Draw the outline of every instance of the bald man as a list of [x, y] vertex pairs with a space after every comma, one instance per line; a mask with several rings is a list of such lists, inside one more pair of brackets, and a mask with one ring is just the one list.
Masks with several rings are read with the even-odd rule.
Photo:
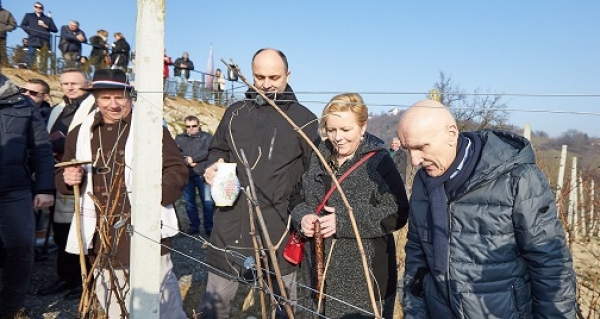
[[[310, 147], [276, 111], [252, 88], [246, 92], [246, 99], [228, 107], [213, 137], [204, 176], [207, 183], [212, 185], [218, 162], [237, 163], [237, 175], [243, 188], [250, 185], [239, 153], [242, 148], [252, 167], [253, 181], [257, 191], [258, 201], [273, 243], [279, 242], [281, 238], [289, 237], [287, 228], [289, 213], [295, 205], [301, 202], [300, 191], [302, 174], [307, 168], [312, 152]], [[217, 249], [209, 248], [206, 261], [218, 271], [209, 270], [206, 292], [202, 299], [200, 307], [202, 318], [228, 318], [231, 304], [239, 285], [237, 279], [245, 274], [252, 276], [251, 271], [244, 267], [245, 260], [240, 255], [253, 256], [247, 200], [242, 193], [232, 207], [217, 207], [213, 219], [213, 229], [210, 240]], [[298, 125], [316, 145], [319, 139], [316, 116], [300, 103], [288, 83], [290, 73], [286, 56], [281, 51], [268, 48], [257, 51], [252, 59], [252, 70], [255, 87], [274, 100], [277, 106]], [[280, 245], [277, 257], [289, 297], [293, 304], [296, 297], [296, 266], [282, 257], [284, 245]], [[284, 307], [277, 308], [277, 318], [286, 318]], [[232, 254], [231, 250], [236, 250], [239, 254]], [[276, 284], [275, 293], [280, 295]]]
[[498, 131], [459, 132], [454, 118], [445, 106], [435, 101], [425, 100], [416, 103], [404, 113], [398, 125], [398, 133], [402, 146], [408, 150], [412, 164], [421, 166], [415, 177], [412, 189], [408, 239], [406, 246], [405, 275], [403, 289], [403, 318], [575, 318], [575, 278], [571, 256], [566, 244], [562, 226], [558, 219], [554, 197], [544, 173], [536, 165], [534, 153], [528, 140], [513, 133]]

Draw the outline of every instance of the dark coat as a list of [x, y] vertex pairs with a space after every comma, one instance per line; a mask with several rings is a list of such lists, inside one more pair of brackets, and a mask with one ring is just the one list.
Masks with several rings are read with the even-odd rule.
[[402, 149], [399, 149], [395, 151], [391, 149], [389, 151], [390, 156], [392, 157], [397, 169], [401, 176], [403, 181], [406, 182], [407, 162], [407, 152]]
[[101, 36], [97, 35], [90, 37], [90, 44], [92, 47], [92, 49], [90, 53], [90, 61], [98, 62], [99, 61], [103, 62], [105, 61], [105, 57], [107, 53], [106, 43], [107, 43]]
[[47, 125], [51, 111], [51, 105], [46, 101], [42, 101], [42, 103], [39, 107], [41, 115], [44, 120], [45, 125]]
[[[32, 47], [39, 48], [43, 47], [45, 44], [50, 50], [51, 33], [59, 31], [54, 23], [53, 19], [47, 16], [42, 13], [39, 18], [36, 13], [26, 13], [22, 21], [21, 26], [28, 35], [28, 45]], [[50, 29], [46, 29], [38, 25], [38, 20], [42, 20]]]
[[[252, 173], [260, 206], [272, 240], [274, 245], [283, 237], [287, 238], [288, 209], [296, 203], [299, 192], [301, 176], [308, 166], [312, 151], [308, 144], [293, 129], [287, 121], [269, 105], [261, 105], [256, 102], [257, 93], [249, 89], [246, 93], [246, 100], [234, 104], [228, 107], [214, 135], [207, 164], [210, 165], [222, 158], [227, 162], [237, 163], [237, 175], [243, 188], [249, 185], [248, 178], [239, 154], [242, 148], [250, 164], [254, 166]], [[218, 247], [235, 246], [252, 248], [248, 208], [246, 198], [242, 192], [232, 207], [217, 207], [214, 213], [214, 226], [210, 242]], [[284, 93], [279, 94], [277, 104], [308, 136], [315, 143], [318, 139], [316, 116], [305, 107], [298, 103], [292, 89], [288, 85]], [[234, 268], [239, 271], [244, 261], [221, 251], [208, 248], [207, 263], [228, 273], [235, 273]], [[277, 252], [279, 264], [283, 275], [291, 273], [297, 268], [282, 258], [283, 244]], [[240, 253], [247, 256], [253, 256], [252, 249], [239, 249]]]
[[[373, 284], [375, 295], [390, 303], [384, 307], [391, 311], [396, 290], [397, 270], [394, 239], [391, 233], [403, 227], [407, 223], [409, 205], [404, 186], [399, 174], [382, 141], [373, 135], [366, 133], [353, 158], [342, 164], [336, 174], [338, 179], [352, 166], [369, 152], [376, 151], [374, 155], [356, 169], [340, 184], [352, 208], [367, 260], [368, 267], [374, 278]], [[336, 243], [333, 250], [325, 282], [325, 293], [360, 308], [369, 310], [371, 306], [361, 258], [359, 253], [358, 246], [348, 213], [339, 192], [335, 191], [326, 203], [335, 208], [336, 220]], [[317, 156], [313, 154], [310, 164], [310, 168], [303, 177], [304, 202], [295, 207], [292, 214], [294, 227], [300, 230], [300, 222], [304, 216], [315, 213], [315, 209], [321, 202], [325, 194], [332, 185], [330, 177]], [[301, 266], [300, 283], [315, 288], [315, 274], [314, 247], [312, 238], [308, 238], [305, 245], [304, 258]], [[325, 316], [332, 318], [364, 318], [365, 314], [336, 301], [325, 299], [323, 306]], [[317, 310], [312, 294], [305, 288], [299, 291], [299, 304]], [[327, 140], [319, 145], [319, 150], [325, 159], [331, 158], [333, 146]], [[325, 250], [327, 260], [331, 245], [332, 239], [325, 239]]]
[[[18, 88], [4, 76], [0, 74], [0, 193], [16, 190], [32, 189], [36, 193], [53, 194], [55, 188], [53, 179], [54, 169], [54, 160], [52, 154], [52, 149], [42, 116], [39, 110], [32, 101], [20, 94]], [[35, 180], [32, 180], [32, 173], [35, 173]]]
[[121, 38], [113, 43], [111, 57], [112, 64], [126, 69], [129, 63], [130, 46], [125, 39]]
[[85, 100], [89, 97], [90, 93], [85, 93], [84, 95], [78, 98], [71, 100], [64, 96], [63, 97], [64, 104], [65, 106], [57, 120], [50, 129], [50, 134], [53, 151], [57, 159], [61, 160], [64, 152], [66, 136], [68, 134], [71, 123], [74, 118], [75, 114], [82, 103]]
[[[190, 71], [194, 70], [194, 66], [193, 62], [189, 59], [185, 60], [181, 57], [178, 57], [173, 64], [174, 66], [174, 76], [181, 76], [182, 72], [182, 70], [188, 70], [185, 74], [186, 79], [189, 79], [190, 73]], [[183, 64], [187, 66], [187, 69], [184, 69], [180, 68], [180, 64]]]
[[429, 231], [427, 227], [429, 204], [427, 192], [421, 178], [415, 178], [412, 189], [408, 239], [406, 251], [403, 305], [405, 318], [575, 318], [575, 288], [576, 280], [571, 256], [566, 244], [562, 226], [558, 219], [554, 197], [544, 173], [537, 167], [534, 153], [528, 140], [512, 133], [496, 131], [475, 132], [482, 140], [482, 153], [473, 173], [447, 204], [450, 227], [448, 271], [442, 275], [430, 271], [433, 260], [433, 244], [421, 240]]
[[190, 176], [197, 175], [203, 175], [205, 170], [208, 157], [209, 148], [212, 140], [212, 136], [210, 133], [199, 131], [198, 134], [190, 135], [186, 132], [178, 135], [175, 140], [176, 144], [182, 152], [182, 155], [192, 157], [193, 162], [197, 164], [194, 168], [188, 166], [189, 170]]
[[[68, 28], [68, 24], [61, 27], [60, 36], [60, 43], [59, 48], [63, 53], [70, 52], [76, 52], [81, 56], [82, 48], [82, 43], [87, 43], [87, 39], [84, 32], [79, 29], [76, 31], [72, 31]], [[84, 36], [84, 41], [82, 42], [76, 37], [80, 34]]]

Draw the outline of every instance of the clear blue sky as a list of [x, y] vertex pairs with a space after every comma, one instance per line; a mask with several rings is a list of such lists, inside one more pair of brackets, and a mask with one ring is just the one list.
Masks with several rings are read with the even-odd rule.
[[[453, 78], [453, 82], [469, 92], [479, 88], [485, 92], [543, 94], [600, 94], [600, 0], [560, 1], [556, 0], [538, 1], [397, 1], [222, 1], [166, 0], [165, 45], [169, 55], [175, 58], [188, 51], [198, 70], [205, 71], [211, 43], [216, 67], [223, 67], [218, 58], [234, 58], [246, 76], [251, 76], [250, 58], [258, 48], [273, 47], [282, 50], [288, 57], [292, 74], [290, 83], [296, 92], [328, 92], [319, 94], [298, 94], [298, 98], [318, 114], [334, 92], [425, 92], [431, 88], [442, 71]], [[136, 0], [81, 1], [44, 0], [46, 14], [50, 10], [58, 27], [67, 24], [69, 19], [78, 19], [89, 38], [100, 28], [113, 32], [122, 32], [135, 48]], [[544, 130], [554, 137], [569, 129], [576, 129], [600, 138], [600, 115], [585, 115], [538, 113], [510, 111], [510, 123], [520, 126], [530, 122], [533, 130]], [[600, 97], [534, 97], [508, 96], [503, 99], [513, 110], [543, 110], [600, 113]], [[384, 112], [396, 106], [408, 106], [426, 96], [419, 94], [363, 94], [373, 113]], [[4, 1], [3, 6], [12, 11], [19, 24], [25, 12], [33, 12], [33, 1]], [[16, 45], [25, 34], [20, 30], [9, 34], [8, 45]], [[89, 47], [83, 52], [89, 55]]]

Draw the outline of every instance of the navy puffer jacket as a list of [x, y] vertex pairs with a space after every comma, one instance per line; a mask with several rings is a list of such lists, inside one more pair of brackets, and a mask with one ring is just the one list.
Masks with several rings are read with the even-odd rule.
[[475, 132], [482, 139], [482, 153], [473, 173], [465, 184], [447, 204], [450, 225], [449, 248], [450, 256], [447, 272], [439, 275], [430, 271], [433, 260], [433, 245], [420, 240], [427, 231], [428, 196], [421, 178], [415, 179], [412, 191], [408, 239], [406, 247], [406, 264], [403, 293], [403, 306], [405, 318], [575, 318], [575, 299], [576, 281], [570, 253], [566, 245], [562, 225], [558, 219], [554, 197], [545, 175], [536, 165], [533, 151], [527, 139], [511, 133], [494, 131]]
[[[55, 189], [54, 180], [54, 159], [52, 153], [52, 148], [42, 115], [39, 110], [30, 99], [20, 94], [18, 88], [4, 76], [0, 74], [0, 193], [5, 193], [17, 190], [32, 189], [35, 194], [40, 193], [53, 194]], [[31, 178], [35, 172], [35, 180]]]

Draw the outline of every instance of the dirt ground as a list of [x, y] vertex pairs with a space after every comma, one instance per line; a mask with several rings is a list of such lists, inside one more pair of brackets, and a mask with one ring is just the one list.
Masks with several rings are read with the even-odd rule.
[[577, 275], [578, 289], [577, 293], [580, 308], [583, 318], [600, 318], [600, 238], [596, 237], [588, 242], [582, 242], [574, 244], [571, 248], [574, 261], [574, 267]]
[[[201, 234], [192, 237], [182, 234], [174, 239], [172, 256], [174, 265], [174, 269], [179, 281], [184, 303], [184, 308], [189, 318], [193, 318], [194, 311], [198, 312], [199, 302], [204, 292], [207, 273], [207, 267], [202, 263], [205, 259], [206, 251], [202, 246], [202, 242], [196, 237], [205, 235]], [[572, 250], [574, 265], [578, 279], [578, 300], [583, 318], [599, 318], [600, 308], [598, 301], [600, 297], [600, 238], [594, 238], [588, 243], [577, 243], [573, 245]], [[47, 261], [37, 262], [34, 267], [34, 271], [31, 282], [31, 287], [26, 303], [32, 318], [37, 319], [67, 319], [76, 318], [78, 300], [64, 300], [62, 294], [40, 297], [35, 294], [38, 289], [52, 283], [55, 279], [55, 265], [56, 253], [50, 255]], [[242, 312], [242, 304], [249, 290], [248, 286], [240, 285], [240, 289], [233, 305], [231, 318], [260, 318], [260, 307], [258, 294], [255, 295], [255, 303], [247, 312]], [[398, 233], [399, 254], [398, 261], [401, 266], [399, 270], [400, 278], [402, 273], [403, 251], [402, 247], [405, 242], [406, 233], [403, 231]], [[178, 213], [184, 229], [187, 222], [184, 208], [179, 205]], [[401, 310], [398, 306], [393, 319], [402, 318]], [[590, 310], [590, 305], [594, 302], [596, 297], [594, 306]]]
[[[193, 237], [181, 234], [174, 239], [172, 255], [175, 273], [178, 277], [184, 303], [184, 309], [189, 318], [193, 318], [193, 311], [197, 312], [200, 299], [204, 293], [207, 274], [207, 267], [188, 256], [204, 262], [206, 251], [202, 246], [202, 242], [197, 237], [206, 235], [202, 233]], [[55, 270], [56, 252], [48, 255], [48, 260], [35, 263], [31, 283], [30, 291], [26, 300], [26, 306], [30, 313], [32, 319], [72, 319], [76, 317], [79, 300], [64, 300], [64, 293], [48, 296], [36, 296], [37, 290], [55, 282]], [[231, 318], [246, 318], [250, 316], [260, 317], [260, 309], [258, 298], [256, 304], [245, 313], [241, 312], [242, 303], [249, 290], [247, 286], [241, 285], [233, 305]], [[185, 209], [181, 208], [177, 210], [181, 221], [185, 227], [187, 220]]]

